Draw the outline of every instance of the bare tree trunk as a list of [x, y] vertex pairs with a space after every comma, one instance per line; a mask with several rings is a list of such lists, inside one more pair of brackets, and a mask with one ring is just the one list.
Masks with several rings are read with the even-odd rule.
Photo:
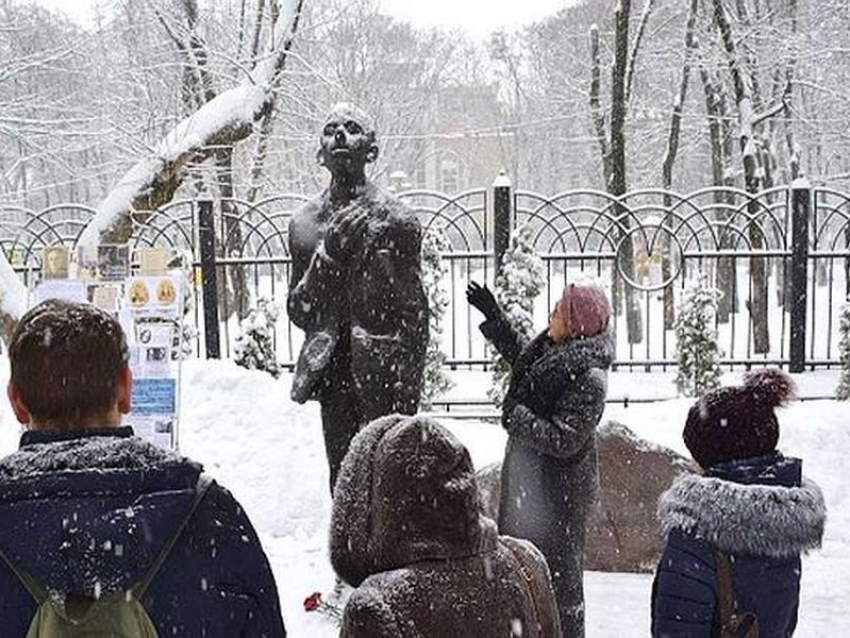
[[[611, 178], [609, 192], [618, 198], [627, 192], [627, 183], [624, 132], [627, 106], [625, 85], [628, 60], [629, 19], [631, 0], [621, 0], [617, 5], [615, 11], [615, 55], [612, 70], [611, 105]], [[630, 238], [622, 243], [622, 259], [621, 266], [626, 280], [625, 287], [625, 307], [629, 343], [640, 343], [642, 339], [642, 319], [636, 291], [628, 282], [634, 280], [634, 246]], [[616, 215], [624, 232], [628, 233], [631, 223], [625, 208], [617, 204]]]
[[[718, 189], [735, 185], [732, 173], [732, 139], [727, 116], [726, 98], [719, 82], [714, 82], [708, 70], [701, 64], [700, 73], [704, 91], [711, 149], [713, 185]], [[718, 322], [728, 323], [731, 313], [737, 311], [737, 289], [734, 284], [736, 275], [735, 259], [726, 257], [718, 259], [716, 285], [722, 294], [718, 303]], [[733, 238], [730, 233], [721, 232], [718, 248], [729, 249], [733, 247]], [[713, 196], [715, 204], [727, 203], [728, 197], [716, 190]], [[718, 208], [718, 221], [726, 221], [728, 217], [723, 208]]]
[[591, 75], [590, 98], [590, 108], [596, 135], [600, 148], [600, 153], [602, 164], [603, 183], [606, 190], [610, 189], [611, 179], [611, 158], [607, 140], [607, 133], [603, 114], [600, 102], [601, 70], [598, 27], [594, 23], [590, 30], [591, 54]]
[[[739, 131], [746, 190], [752, 197], [759, 193], [758, 162], [756, 143], [753, 129], [755, 118], [750, 82], [746, 69], [739, 57], [728, 19], [721, 0], [713, 0], [715, 20], [723, 42], [732, 76], [738, 110]], [[749, 309], [752, 320], [753, 336], [753, 349], [755, 353], [763, 354], [769, 352], [768, 299], [766, 258], [754, 256], [751, 260], [751, 279], [753, 291]], [[748, 235], [752, 250], [759, 250], [765, 247], [758, 221], [761, 211], [757, 202], [751, 198], [747, 207], [750, 218], [748, 222]]]
[[[684, 38], [685, 54], [678, 94], [671, 115], [670, 130], [667, 147], [662, 166], [662, 177], [664, 192], [664, 208], [669, 211], [673, 204], [671, 194], [673, 169], [678, 151], [683, 110], [686, 99], [692, 58], [696, 49], [695, 26], [698, 0], [691, 0], [690, 8]], [[672, 284], [664, 288], [664, 321], [665, 329], [673, 329], [675, 321], [675, 304]], [[664, 241], [662, 253], [662, 277], [665, 282], [672, 277], [671, 254], [671, 243], [668, 235], [664, 234]], [[665, 216], [665, 226], [672, 229], [675, 223], [675, 218], [668, 212]]]
[[655, 0], [647, 0], [642, 12], [640, 20], [629, 58], [625, 87], [625, 101], [629, 102], [631, 95], [638, 51], [643, 40], [650, 15], [652, 11]]
[[[787, 149], [789, 160], [789, 171], [791, 181], [801, 176], [800, 167], [800, 150], [794, 139], [791, 106], [793, 95], [793, 87], [797, 64], [796, 52], [789, 59], [785, 71], [786, 84], [783, 99], [784, 110], [783, 114]], [[788, 0], [788, 9], [791, 22], [792, 38], [792, 46], [797, 47], [798, 21], [797, 0]]]

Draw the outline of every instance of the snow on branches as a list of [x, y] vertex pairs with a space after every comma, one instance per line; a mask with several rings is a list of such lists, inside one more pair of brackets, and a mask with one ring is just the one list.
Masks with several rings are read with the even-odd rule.
[[[513, 327], [525, 341], [532, 339], [535, 333], [533, 318], [534, 301], [543, 288], [545, 279], [543, 263], [534, 250], [531, 240], [531, 230], [524, 225], [517, 228], [512, 235], [509, 249], [503, 257], [501, 271], [495, 282], [495, 295], [500, 306]], [[497, 407], [501, 406], [507, 391], [510, 375], [510, 366], [500, 355], [494, 354], [493, 383], [487, 394]]]
[[281, 4], [281, 11], [272, 28], [272, 43], [261, 60], [240, 84], [216, 96], [178, 124], [154, 147], [153, 151], [130, 168], [100, 204], [94, 217], [83, 232], [79, 241], [79, 245], [96, 245], [100, 243], [122, 243], [128, 240], [132, 227], [129, 215], [132, 210], [151, 210], [168, 202], [182, 181], [188, 167], [210, 156], [218, 146], [233, 144], [249, 136], [253, 131], [254, 124], [273, 106], [275, 84], [282, 71], [297, 30], [303, 0], [284, 0]]
[[716, 318], [718, 301], [721, 293], [711, 285], [706, 277], [701, 276], [689, 283], [684, 290], [676, 321], [675, 328], [678, 370], [675, 381], [679, 394], [698, 397], [720, 386], [720, 377], [721, 373], [719, 363], [720, 351], [717, 343]]

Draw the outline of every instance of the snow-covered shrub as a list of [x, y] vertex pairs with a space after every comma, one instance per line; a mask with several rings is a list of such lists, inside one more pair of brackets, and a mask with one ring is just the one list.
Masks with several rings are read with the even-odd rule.
[[717, 332], [715, 327], [718, 301], [720, 296], [719, 291], [711, 285], [705, 277], [701, 276], [686, 286], [678, 311], [675, 326], [676, 344], [678, 370], [675, 381], [680, 394], [697, 397], [719, 387], [721, 372], [719, 364], [720, 352], [717, 341]]
[[191, 253], [187, 251], [178, 251], [168, 262], [169, 271], [179, 270], [183, 275], [183, 296], [182, 307], [183, 317], [175, 322], [174, 335], [171, 355], [173, 360], [186, 360], [193, 356], [194, 352], [193, 343], [199, 333], [191, 314], [194, 309], [195, 304], [193, 291], [194, 279], [193, 261]]
[[240, 334], [236, 337], [234, 347], [234, 359], [237, 364], [247, 369], [260, 370], [266, 371], [276, 378], [281, 375], [281, 368], [274, 349], [272, 337], [272, 329], [278, 317], [280, 309], [277, 304], [266, 298], [262, 297], [257, 300], [257, 307], [252, 309], [247, 317], [240, 322]]
[[850, 399], [850, 298], [841, 307], [839, 330], [840, 339], [838, 344], [839, 356], [841, 363], [841, 372], [839, 384], [836, 390], [836, 398], [839, 400], [846, 400]]
[[446, 263], [441, 260], [441, 253], [448, 252], [451, 247], [442, 229], [434, 225], [424, 236], [421, 255], [423, 285], [428, 299], [429, 317], [429, 342], [427, 347], [423, 390], [421, 400], [423, 409], [430, 409], [432, 400], [450, 389], [453, 384], [444, 369], [446, 356], [442, 350], [443, 327], [442, 322], [449, 305], [448, 296], [440, 285], [448, 270]]
[[[508, 251], [503, 256], [501, 271], [495, 282], [495, 295], [497, 300], [513, 327], [527, 340], [533, 339], [535, 332], [533, 318], [534, 300], [543, 289], [545, 281], [543, 263], [533, 249], [530, 229], [524, 225], [514, 229]], [[493, 371], [493, 383], [486, 394], [497, 407], [501, 407], [507, 392], [510, 376], [510, 366], [499, 354], [495, 353]]]

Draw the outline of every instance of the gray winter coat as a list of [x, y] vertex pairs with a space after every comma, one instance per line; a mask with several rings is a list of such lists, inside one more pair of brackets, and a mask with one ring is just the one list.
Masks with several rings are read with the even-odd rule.
[[598, 488], [595, 431], [602, 414], [607, 390], [607, 371], [614, 359], [613, 333], [609, 330], [589, 338], [569, 340], [557, 345], [543, 332], [528, 344], [522, 344], [519, 335], [502, 314], [497, 320], [481, 323], [481, 330], [511, 366], [511, 380], [503, 408], [502, 424], [510, 436], [527, 447], [546, 455], [570, 461], [569, 471], [576, 496], [586, 502], [593, 502]]
[[558, 638], [560, 630], [549, 574], [544, 559], [530, 543], [497, 535], [493, 522], [480, 515], [476, 479], [468, 452], [447, 430], [429, 419], [394, 415], [373, 422], [354, 438], [341, 470], [334, 494], [330, 549], [332, 563], [339, 576], [356, 588], [347, 602], [340, 636], [347, 638]]
[[543, 332], [524, 347], [518, 335], [503, 315], [496, 320], [482, 323], [481, 330], [511, 365], [511, 380], [503, 408], [502, 424], [510, 434], [502, 467], [499, 521], [499, 533], [531, 540], [546, 557], [552, 576], [564, 638], [581, 638], [584, 634], [584, 611], [582, 581], [586, 516], [598, 490], [597, 454], [595, 432], [603, 411], [607, 387], [607, 370], [615, 357], [613, 335], [609, 330], [593, 337], [556, 344]]

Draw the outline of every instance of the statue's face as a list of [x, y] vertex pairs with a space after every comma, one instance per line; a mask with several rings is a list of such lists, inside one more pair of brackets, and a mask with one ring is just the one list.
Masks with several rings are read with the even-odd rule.
[[373, 161], [377, 156], [378, 150], [374, 140], [374, 132], [367, 129], [363, 118], [354, 109], [344, 108], [335, 108], [327, 118], [321, 134], [319, 154], [323, 164], [329, 171], [357, 172], [363, 170], [365, 164]]

